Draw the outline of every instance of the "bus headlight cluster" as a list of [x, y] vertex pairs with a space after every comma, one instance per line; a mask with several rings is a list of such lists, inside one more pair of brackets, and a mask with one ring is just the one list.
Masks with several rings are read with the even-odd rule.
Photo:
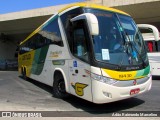
[[99, 75], [92, 73], [91, 74], [91, 78], [92, 78], [98, 81], [111, 85], [117, 82], [118, 82], [118, 81], [110, 78]]

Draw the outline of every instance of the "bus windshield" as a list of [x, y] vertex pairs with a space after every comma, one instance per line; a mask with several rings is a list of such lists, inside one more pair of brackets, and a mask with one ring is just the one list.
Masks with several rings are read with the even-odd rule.
[[133, 20], [130, 16], [123, 15], [111, 12], [93, 9], [86, 9], [86, 13], [87, 12], [94, 14], [97, 17], [99, 26], [99, 35], [91, 37], [93, 38], [93, 46], [95, 58], [97, 61], [109, 63], [111, 64], [120, 66], [125, 65], [138, 65], [143, 64], [148, 61], [147, 56], [147, 55], [143, 41], [142, 35], [140, 33]]

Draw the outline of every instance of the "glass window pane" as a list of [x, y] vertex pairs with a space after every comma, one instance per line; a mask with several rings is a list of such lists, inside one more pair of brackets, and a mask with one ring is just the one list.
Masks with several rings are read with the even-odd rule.
[[55, 44], [59, 46], [63, 46], [62, 38], [61, 35], [58, 23], [58, 19], [56, 18], [57, 19], [53, 20], [46, 26], [40, 31], [39, 32], [38, 34], [42, 36], [43, 38], [40, 39], [43, 41], [43, 44], [50, 43]]
[[83, 28], [78, 28], [80, 29], [75, 29], [74, 32], [74, 40], [73, 47], [74, 45], [73, 55], [77, 56], [78, 57], [87, 61], [88, 61], [87, 47], [86, 43], [87, 45], [86, 40]]

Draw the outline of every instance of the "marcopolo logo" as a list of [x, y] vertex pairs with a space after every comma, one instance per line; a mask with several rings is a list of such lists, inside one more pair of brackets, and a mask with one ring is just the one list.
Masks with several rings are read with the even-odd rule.
[[137, 85], [137, 81], [135, 79], [133, 82], [133, 85]]

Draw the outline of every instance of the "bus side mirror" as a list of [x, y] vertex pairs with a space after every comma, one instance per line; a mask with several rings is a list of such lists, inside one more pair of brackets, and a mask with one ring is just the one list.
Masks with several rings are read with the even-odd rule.
[[99, 33], [99, 27], [97, 18], [94, 14], [88, 13], [83, 13], [85, 14], [81, 14], [71, 19], [71, 22], [74, 22], [80, 20], [86, 20], [89, 28], [89, 30], [92, 36], [93, 35], [98, 35]]

